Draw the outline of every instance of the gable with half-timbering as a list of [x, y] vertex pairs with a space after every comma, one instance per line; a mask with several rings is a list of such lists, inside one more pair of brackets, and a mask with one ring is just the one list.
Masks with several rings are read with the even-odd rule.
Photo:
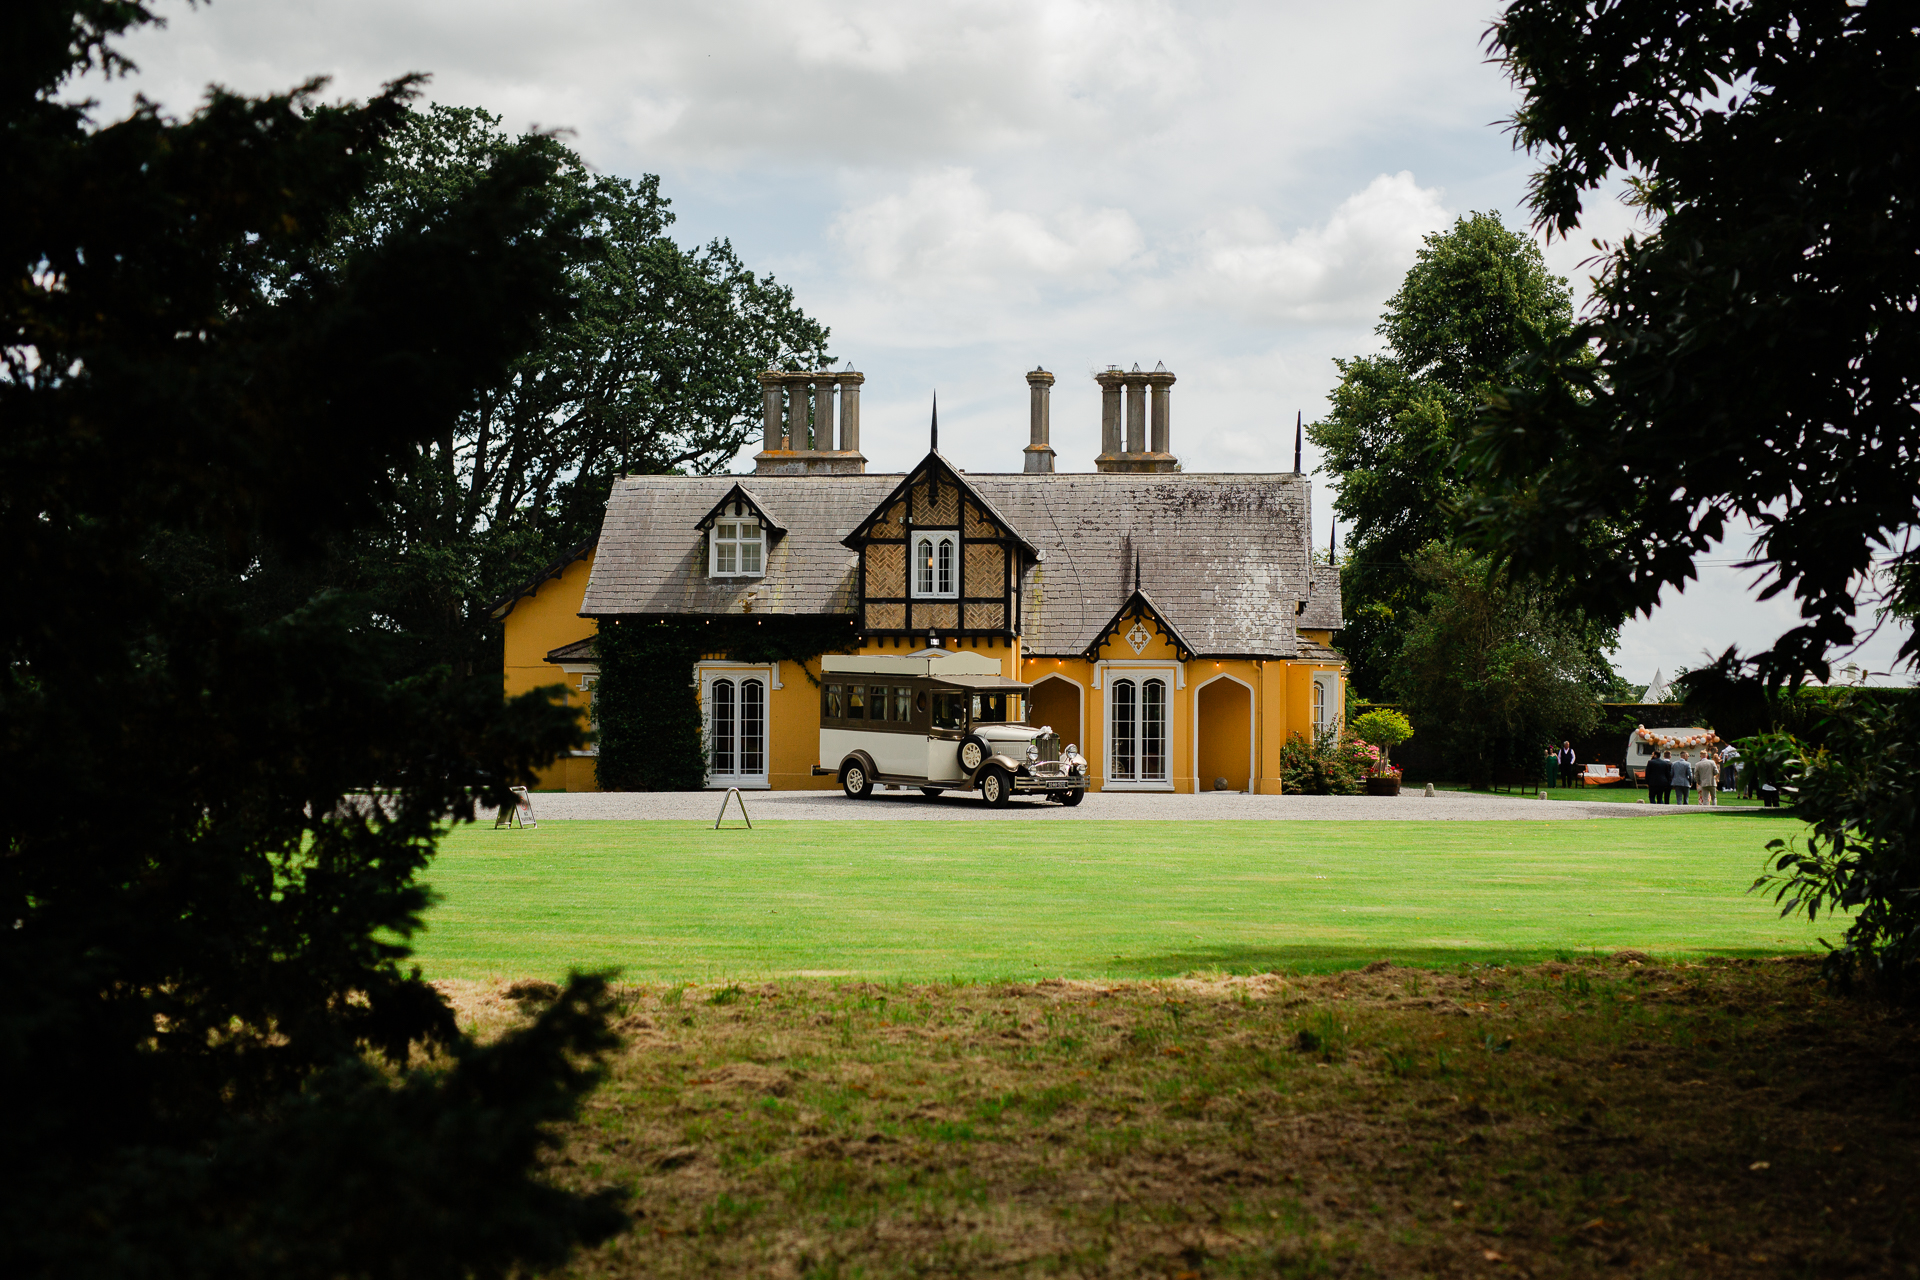
[[929, 455], [845, 542], [859, 555], [861, 631], [871, 635], [923, 635], [929, 632], [962, 636], [1013, 635], [1020, 616], [1021, 571], [1029, 546], [973, 487], [935, 455]]

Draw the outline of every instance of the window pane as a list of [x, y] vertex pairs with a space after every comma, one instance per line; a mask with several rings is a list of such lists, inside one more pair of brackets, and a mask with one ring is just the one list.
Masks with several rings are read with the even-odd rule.
[[1131, 781], [1136, 779], [1136, 686], [1132, 680], [1116, 680], [1112, 686], [1111, 758], [1109, 776], [1117, 780]]
[[1140, 722], [1140, 776], [1142, 780], [1161, 781], [1168, 777], [1166, 749], [1165, 700], [1166, 688], [1165, 681], [1149, 680], [1144, 683], [1141, 693]]
[[724, 522], [717, 525], [717, 537], [724, 541], [730, 541], [736, 539], [736, 526], [731, 523]]
[[863, 686], [854, 685], [848, 687], [847, 718], [851, 720], [865, 719], [865, 690]]
[[844, 719], [844, 687], [839, 684], [829, 684], [825, 687], [826, 707], [825, 714], [827, 719], [836, 720]]
[[935, 692], [933, 700], [933, 725], [937, 728], [955, 730], [964, 729], [966, 708], [965, 695], [958, 692]]
[[953, 555], [955, 542], [949, 538], [941, 538], [938, 543], [938, 594], [946, 595], [954, 593]]
[[933, 595], [934, 587], [932, 540], [923, 538], [917, 543], [915, 560], [916, 584], [916, 594], [925, 595]]
[[741, 572], [747, 574], [758, 574], [761, 569], [761, 558], [762, 544], [757, 541], [742, 541], [740, 545]]
[[894, 704], [892, 718], [895, 722], [905, 723], [912, 720], [912, 691], [904, 685], [893, 690]]
[[882, 721], [888, 719], [889, 700], [889, 690], [882, 686], [869, 686], [868, 704], [870, 709], [869, 720]]
[[758, 775], [765, 772], [765, 694], [763, 681], [755, 679], [741, 681], [739, 715], [739, 772], [744, 775]]
[[735, 773], [735, 688], [732, 681], [721, 679], [712, 684], [711, 735], [711, 772], [716, 775], [731, 775]]
[[737, 544], [730, 542], [721, 542], [716, 544], [716, 572], [722, 574], [731, 574], [736, 572], [736, 556]]

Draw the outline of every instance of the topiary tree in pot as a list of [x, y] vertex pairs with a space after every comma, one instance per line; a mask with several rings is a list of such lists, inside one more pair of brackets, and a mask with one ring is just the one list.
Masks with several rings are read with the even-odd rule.
[[1408, 716], [1389, 708], [1373, 708], [1350, 722], [1351, 733], [1380, 750], [1379, 761], [1371, 777], [1391, 780], [1394, 784], [1390, 791], [1397, 794], [1398, 772], [1392, 769], [1390, 762], [1390, 750], [1413, 737], [1413, 728]]

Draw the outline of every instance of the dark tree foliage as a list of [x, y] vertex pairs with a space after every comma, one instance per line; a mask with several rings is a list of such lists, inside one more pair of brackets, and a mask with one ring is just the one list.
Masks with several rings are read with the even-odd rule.
[[570, 713], [543, 694], [503, 702], [496, 689], [434, 671], [394, 680], [395, 638], [357, 597], [263, 587], [262, 556], [299, 566], [378, 517], [394, 476], [499, 381], [565, 306], [581, 228], [554, 213], [551, 161], [530, 153], [503, 158], [457, 207], [398, 221], [378, 243], [341, 261], [326, 261], [328, 226], [370, 189], [413, 90], [404, 80], [364, 106], [322, 107], [307, 88], [257, 100], [215, 91], [189, 120], [171, 121], [148, 105], [109, 125], [63, 97], [80, 67], [121, 67], [110, 41], [153, 17], [140, 4], [34, 3], [12, 13], [0, 60], [0, 247], [9, 281], [0, 377], [0, 588], [11, 603], [0, 621], [0, 766], [13, 789], [0, 872], [0, 1086], [11, 1105], [0, 1131], [0, 1273], [12, 1276], [465, 1276], [550, 1263], [620, 1225], [610, 1199], [560, 1190], [541, 1173], [550, 1124], [572, 1114], [610, 1041], [604, 983], [580, 978], [529, 1027], [483, 1047], [461, 1034], [446, 1003], [403, 962], [429, 896], [417, 879], [442, 831], [582, 739]]
[[[1382, 354], [1335, 361], [1341, 375], [1328, 416], [1307, 428], [1339, 486], [1334, 511], [1349, 524], [1348, 554], [1342, 566], [1342, 594], [1348, 625], [1338, 639], [1350, 664], [1352, 683], [1368, 696], [1384, 696], [1406, 629], [1408, 615], [1424, 594], [1409, 561], [1423, 546], [1452, 536], [1454, 504], [1465, 491], [1457, 451], [1485, 401], [1530, 341], [1567, 332], [1573, 320], [1567, 282], [1549, 274], [1538, 247], [1527, 235], [1504, 228], [1497, 213], [1476, 213], [1429, 237], [1376, 328], [1387, 344]], [[1606, 656], [1614, 630], [1601, 626], [1593, 636], [1592, 678], [1603, 685], [1615, 678]]]
[[[1531, 353], [1468, 445], [1475, 490], [1466, 527], [1473, 541], [1525, 570], [1579, 578], [1578, 598], [1597, 613], [1651, 610], [1663, 589], [1693, 577], [1695, 562], [1738, 516], [1762, 531], [1753, 561], [1768, 577], [1765, 595], [1791, 591], [1805, 620], [1759, 657], [1758, 673], [1770, 684], [1828, 672], [1828, 653], [1854, 641], [1856, 604], [1876, 560], [1899, 548], [1895, 580], [1912, 595], [1914, 552], [1904, 538], [1920, 518], [1920, 36], [1909, 3], [1768, 0], [1514, 0], [1489, 36], [1525, 97], [1514, 123], [1519, 144], [1546, 157], [1531, 196], [1539, 225], [1566, 234], [1578, 224], [1584, 193], [1625, 175], [1657, 229], [1606, 251], [1589, 320]], [[1584, 530], [1625, 517], [1637, 532], [1602, 560], [1585, 555]]]
[[1823, 914], [1848, 917], [1841, 943], [1831, 949], [1826, 966], [1828, 978], [1844, 983], [1863, 973], [1888, 995], [1911, 996], [1920, 974], [1920, 791], [1913, 782], [1920, 769], [1920, 700], [1906, 698], [1884, 701], [1854, 694], [1827, 708], [1819, 749], [1790, 734], [1768, 735], [1742, 743], [1743, 751], [1768, 778], [1791, 793], [1796, 813], [1811, 825], [1806, 838], [1770, 840], [1771, 866], [1752, 886], [1757, 890], [1772, 889], [1784, 915], [1802, 913], [1815, 921]]
[[1600, 713], [1586, 682], [1587, 648], [1582, 628], [1559, 611], [1549, 596], [1530, 581], [1515, 581], [1470, 554], [1434, 542], [1415, 557], [1413, 568], [1425, 592], [1423, 607], [1411, 615], [1395, 673], [1394, 690], [1399, 707], [1411, 717], [1417, 733], [1475, 788], [1490, 788], [1499, 773], [1516, 771], [1523, 780], [1537, 776], [1544, 747], [1589, 732]]
[[576, 307], [543, 323], [536, 344], [512, 361], [479, 397], [405, 458], [379, 521], [340, 546], [330, 579], [372, 594], [396, 629], [413, 638], [422, 659], [497, 673], [498, 633], [485, 608], [599, 529], [612, 477], [618, 474], [716, 473], [759, 431], [763, 368], [824, 366], [828, 331], [798, 309], [790, 289], [747, 269], [726, 240], [687, 250], [669, 236], [674, 217], [652, 174], [636, 182], [592, 172], [575, 152], [550, 135], [508, 137], [485, 110], [435, 106], [410, 114], [393, 138], [379, 177], [333, 224], [328, 264], [342, 266], [416, 220], [442, 218], [460, 206], [501, 164], [531, 160], [548, 167], [547, 220], [583, 233], [565, 264]]

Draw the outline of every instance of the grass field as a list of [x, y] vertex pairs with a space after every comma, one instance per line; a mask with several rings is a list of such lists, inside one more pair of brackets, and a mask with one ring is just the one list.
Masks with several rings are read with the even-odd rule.
[[925, 822], [773, 823], [751, 831], [672, 822], [557, 822], [529, 831], [463, 827], [448, 838], [428, 877], [442, 899], [415, 945], [431, 978], [559, 977], [569, 967], [619, 967], [627, 981], [724, 981], [803, 976], [925, 980], [1062, 977], [1147, 978], [1194, 972], [1322, 972], [1390, 956], [1398, 963], [1525, 962], [1633, 948], [1665, 956], [1784, 954], [1816, 948], [1816, 929], [1778, 916], [1768, 899], [1744, 892], [1761, 868], [1765, 841], [1802, 828], [1779, 810], [1707, 818], [1526, 822], [1129, 822], [1040, 825]]

